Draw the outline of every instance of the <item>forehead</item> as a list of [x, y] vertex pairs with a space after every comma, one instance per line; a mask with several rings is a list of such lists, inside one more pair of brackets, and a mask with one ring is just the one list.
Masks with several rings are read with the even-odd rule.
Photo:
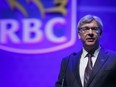
[[96, 21], [94, 20], [89, 23], [86, 23], [81, 26], [82, 27], [98, 27], [98, 25]]

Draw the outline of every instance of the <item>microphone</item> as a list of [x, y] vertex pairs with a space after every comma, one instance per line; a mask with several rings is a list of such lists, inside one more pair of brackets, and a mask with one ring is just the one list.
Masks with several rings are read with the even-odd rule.
[[72, 53], [69, 57], [65, 70], [63, 74], [62, 80], [61, 87], [64, 87], [64, 82], [65, 74], [67, 70], [70, 59], [72, 55], [75, 56], [76, 54], [77, 53]]
[[65, 86], [64, 85], [64, 76], [63, 74], [62, 84], [61, 82], [61, 87]]

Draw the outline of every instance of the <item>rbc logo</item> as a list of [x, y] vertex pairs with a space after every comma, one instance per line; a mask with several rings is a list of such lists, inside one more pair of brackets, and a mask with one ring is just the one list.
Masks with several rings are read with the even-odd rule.
[[9, 0], [5, 2], [3, 2], [7, 5], [1, 10], [3, 15], [0, 15], [0, 49], [12, 52], [28, 54], [35, 54], [46, 53], [60, 50], [71, 46], [75, 43], [76, 39], [76, 0]]

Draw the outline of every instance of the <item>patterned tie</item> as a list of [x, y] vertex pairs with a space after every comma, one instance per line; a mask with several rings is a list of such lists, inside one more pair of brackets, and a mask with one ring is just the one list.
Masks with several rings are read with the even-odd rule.
[[87, 67], [86, 65], [84, 76], [84, 87], [86, 87], [88, 81], [92, 70], [92, 54], [87, 54], [88, 60]]

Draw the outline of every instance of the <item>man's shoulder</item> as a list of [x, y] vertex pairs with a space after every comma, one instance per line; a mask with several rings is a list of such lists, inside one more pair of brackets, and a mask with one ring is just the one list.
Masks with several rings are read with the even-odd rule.
[[106, 49], [107, 54], [116, 56], [116, 51], [108, 49]]
[[76, 58], [76, 59], [81, 55], [82, 51], [81, 49], [80, 51], [76, 52], [74, 52], [70, 54], [62, 59], [64, 61], [72, 60]]
[[106, 49], [102, 48], [101, 51], [102, 53], [104, 50], [105, 55], [109, 56], [113, 58], [115, 57], [116, 59], [116, 51], [110, 49]]
[[109, 55], [111, 55], [111, 56], [116, 58], [116, 51], [110, 50], [108, 50]]

